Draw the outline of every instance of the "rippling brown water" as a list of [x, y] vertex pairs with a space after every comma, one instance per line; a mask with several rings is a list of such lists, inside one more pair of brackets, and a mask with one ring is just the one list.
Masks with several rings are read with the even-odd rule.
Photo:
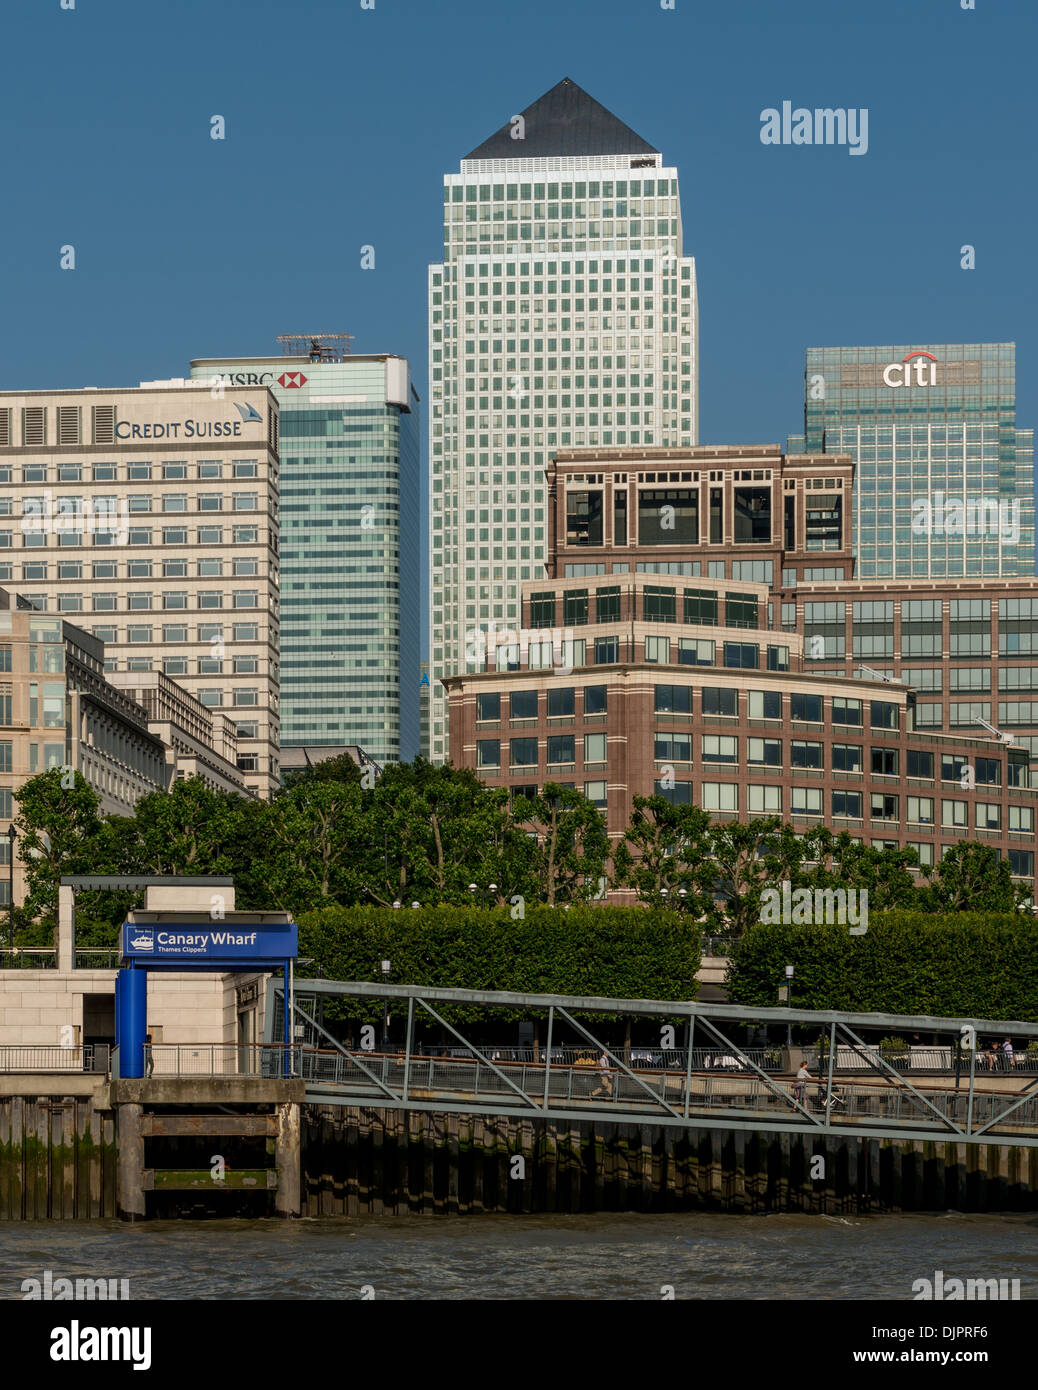
[[21, 1281], [50, 1269], [55, 1277], [129, 1278], [132, 1299], [358, 1299], [368, 1284], [378, 1299], [660, 1299], [669, 1284], [677, 1299], [912, 1299], [912, 1281], [943, 1269], [946, 1278], [1019, 1278], [1022, 1299], [1038, 1298], [1038, 1216], [968, 1214], [866, 1217], [686, 1215], [498, 1216], [446, 1219], [389, 1219], [119, 1223], [13, 1224], [0, 1227], [0, 1299], [22, 1298]]

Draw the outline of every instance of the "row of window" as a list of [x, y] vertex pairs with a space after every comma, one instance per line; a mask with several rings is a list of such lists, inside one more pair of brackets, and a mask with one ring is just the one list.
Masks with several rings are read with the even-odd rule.
[[[90, 480], [95, 482], [146, 481], [160, 477], [164, 480], [187, 480], [190, 476], [202, 480], [215, 480], [224, 478], [224, 464], [219, 461], [199, 461], [190, 475], [187, 462], [169, 462], [154, 466], [151, 462], [111, 463], [98, 463], [91, 465], [62, 462], [52, 466], [42, 463], [27, 463], [22, 466], [20, 480], [24, 483], [56, 482], [69, 483]], [[233, 460], [230, 465], [230, 477], [237, 479], [258, 478], [258, 464], [256, 460]], [[4, 481], [9, 483], [14, 480], [8, 476]]]
[[[149, 593], [131, 593], [123, 598], [121, 603], [119, 594], [95, 594], [92, 598], [92, 612], [117, 612], [124, 608], [133, 611], [151, 611], [153, 607], [168, 610], [188, 610], [188, 591], [175, 591], [161, 594], [161, 602], [153, 602], [153, 595]], [[258, 591], [240, 590], [226, 596], [229, 600], [226, 604], [223, 591], [203, 591], [197, 593], [195, 607], [200, 610], [214, 610], [226, 607], [237, 609], [256, 609], [260, 607]], [[56, 601], [57, 612], [66, 613], [81, 613], [86, 611], [84, 594], [58, 594]], [[27, 595], [27, 600], [39, 611], [46, 611], [46, 595]]]
[[[228, 630], [221, 624], [198, 624], [193, 639], [187, 624], [164, 624], [161, 628], [161, 639], [164, 644], [186, 642], [194, 640], [203, 643], [220, 643], [228, 640]], [[255, 623], [237, 623], [230, 626], [231, 641], [240, 642], [253, 642], [259, 640], [259, 626]], [[158, 639], [153, 636], [159, 630], [149, 626], [134, 626], [127, 627], [127, 642], [151, 642]], [[113, 643], [119, 640], [117, 627], [95, 626], [92, 630], [94, 636], [105, 643]]]
[[[732, 593], [722, 596], [711, 590], [683, 589], [681, 613], [683, 623], [701, 625], [757, 628], [759, 624], [758, 600], [755, 595]], [[534, 628], [555, 627], [557, 611], [561, 611], [563, 626], [587, 625], [591, 620], [592, 605], [589, 589], [565, 590], [560, 597], [551, 592], [533, 593], [530, 598], [530, 626]], [[646, 585], [641, 592], [641, 610], [637, 615], [632, 611], [628, 617], [640, 616], [649, 621], [678, 622], [678, 596], [676, 588]], [[621, 619], [621, 589], [618, 584], [597, 588], [594, 592], [594, 622], [599, 623]]]
[[[126, 562], [120, 577], [120, 562], [114, 560], [94, 561], [90, 566], [81, 561], [58, 561], [53, 567], [45, 561], [24, 562], [21, 566], [22, 581], [76, 580], [86, 577], [96, 580], [124, 577], [130, 579], [149, 578], [160, 575], [165, 578], [189, 578], [189, 562], [185, 559], [170, 560], [155, 562], [149, 559], [132, 559]], [[223, 577], [225, 561], [217, 558], [205, 558], [194, 562], [197, 577]], [[237, 577], [257, 576], [259, 572], [259, 560], [255, 558], [237, 558], [230, 562], [230, 573]]]
[[[27, 530], [23, 532], [0, 528], [0, 549], [15, 549], [16, 537], [21, 535], [24, 548], [48, 548], [51, 534], [55, 536], [59, 547], [80, 547], [88, 543], [82, 531], [62, 530]], [[112, 517], [110, 529], [94, 529], [91, 534], [95, 547], [120, 545], [149, 546], [157, 543], [153, 528], [128, 526]], [[195, 543], [201, 545], [222, 545], [224, 541], [224, 528], [219, 526], [198, 526], [195, 531]], [[188, 527], [164, 527], [161, 531], [161, 544], [165, 546], [190, 544]], [[258, 527], [251, 525], [232, 528], [232, 540], [235, 545], [255, 544], [258, 539]], [[77, 519], [70, 517], [61, 519], [72, 524]]]

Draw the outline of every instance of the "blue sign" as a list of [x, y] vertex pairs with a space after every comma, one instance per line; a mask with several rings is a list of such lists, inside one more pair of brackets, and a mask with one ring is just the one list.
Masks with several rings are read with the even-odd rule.
[[276, 924], [239, 922], [228, 925], [216, 921], [174, 923], [123, 923], [123, 956], [141, 962], [170, 961], [198, 962], [204, 960], [219, 962], [244, 958], [282, 962], [298, 954], [298, 930], [294, 922]]

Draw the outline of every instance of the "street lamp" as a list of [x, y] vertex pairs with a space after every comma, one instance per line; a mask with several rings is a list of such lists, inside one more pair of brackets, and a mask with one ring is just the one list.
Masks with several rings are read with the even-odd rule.
[[[787, 1007], [791, 1009], [792, 993], [792, 982], [794, 974], [794, 966], [791, 964], [785, 964], [785, 974], [787, 983], [786, 988], [786, 999]], [[787, 1024], [787, 1047], [791, 1047], [792, 1043], [791, 1030], [791, 1019]]]
[[12, 821], [8, 831], [9, 843], [9, 943], [12, 953], [14, 948], [14, 895], [13, 891], [14, 877], [15, 843], [17, 836], [15, 827]]
[[420, 902], [416, 900], [417, 901], [412, 901], [411, 906], [412, 910], [419, 909], [421, 906]]
[[[387, 997], [384, 1004], [382, 1043], [382, 1051], [388, 1051], [389, 1043], [389, 1002]], [[381, 962], [381, 973], [384, 983], [388, 983], [391, 970], [391, 961], [384, 958]], [[399, 902], [395, 906], [400, 906]]]
[[476, 899], [475, 894], [479, 894], [480, 905], [485, 909], [489, 906], [491, 901], [498, 891], [498, 885], [492, 881], [485, 889], [474, 883], [470, 883], [469, 888], [469, 892], [473, 895], [472, 900], [474, 904]]
[[393, 909], [401, 909], [402, 905], [401, 901], [397, 898], [392, 905]]

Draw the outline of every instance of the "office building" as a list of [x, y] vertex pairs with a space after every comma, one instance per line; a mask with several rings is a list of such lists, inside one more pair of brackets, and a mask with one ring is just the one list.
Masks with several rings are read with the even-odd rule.
[[1033, 429], [1016, 428], [1014, 343], [812, 348], [806, 352], [804, 434], [787, 439], [789, 451], [849, 454], [854, 462], [856, 579], [1029, 577], [1035, 575]]
[[281, 746], [310, 745], [343, 750], [359, 743], [380, 763], [412, 759], [419, 750], [421, 608], [420, 445], [419, 401], [406, 360], [393, 354], [350, 354], [348, 335], [317, 335], [298, 339], [299, 354], [256, 358], [204, 358], [191, 361], [192, 380], [218, 383], [232, 393], [239, 383], [268, 386], [278, 403], [280, 415], [280, 678]]
[[661, 154], [567, 77], [477, 147], [444, 180], [444, 255], [429, 273], [430, 492], [431, 648], [427, 754], [437, 763], [448, 757], [447, 711], [441, 677], [460, 668], [472, 630], [517, 622], [520, 586], [542, 575], [548, 545], [544, 469], [556, 448], [693, 445], [697, 437], [698, 317], [694, 260], [684, 255], [677, 169], [665, 165]]
[[[1038, 668], [1031, 648], [1038, 639], [1038, 580], [859, 582], [842, 577], [851, 564], [853, 469], [847, 456], [787, 456], [773, 446], [561, 451], [548, 471], [551, 547], [547, 579], [525, 582], [519, 623], [491, 630], [471, 661], [448, 679], [452, 760], [517, 795], [530, 795], [550, 781], [574, 786], [605, 810], [614, 841], [628, 823], [635, 795], [661, 794], [700, 805], [717, 818], [780, 814], [800, 829], [821, 822], [875, 846], [913, 845], [926, 865], [962, 837], [995, 843], [1021, 883], [1033, 881], [1035, 834], [1030, 758], [1038, 728]], [[1016, 736], [1005, 745], [978, 721], [989, 716]], [[797, 574], [796, 589], [782, 589], [782, 574]], [[824, 558], [810, 549], [821, 538]]]
[[278, 414], [276, 401], [265, 387], [235, 387], [221, 396], [198, 384], [175, 392], [165, 387], [0, 393], [0, 583], [14, 586], [39, 613], [59, 615], [79, 624], [104, 644], [108, 672], [162, 671], [205, 706], [234, 721], [238, 766], [250, 791], [268, 797], [278, 785]]

